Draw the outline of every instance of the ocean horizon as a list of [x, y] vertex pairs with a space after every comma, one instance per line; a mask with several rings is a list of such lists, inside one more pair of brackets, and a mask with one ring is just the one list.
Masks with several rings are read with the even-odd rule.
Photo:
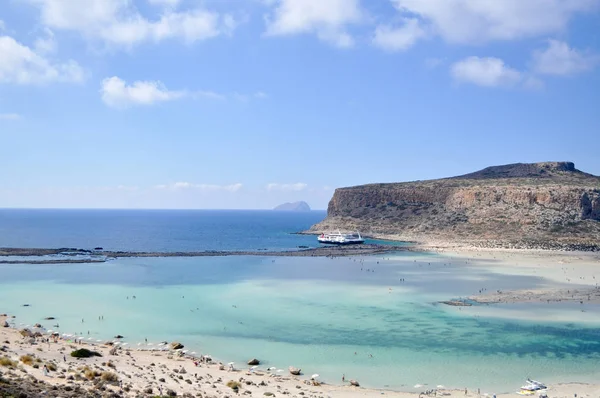
[[[302, 368], [306, 374], [317, 373], [328, 383], [340, 383], [342, 375], [360, 380], [362, 386], [418, 392], [441, 384], [449, 388], [481, 389], [489, 394], [516, 391], [527, 376], [548, 382], [597, 381], [600, 356], [600, 307], [591, 304], [563, 305], [557, 303], [520, 305], [459, 307], [442, 306], [439, 301], [475, 294], [480, 288], [505, 290], [563, 285], [534, 274], [507, 274], [494, 268], [492, 263], [430, 253], [399, 252], [373, 256], [323, 258], [240, 256], [183, 258], [120, 258], [97, 264], [0, 264], [0, 312], [15, 315], [14, 327], [24, 327], [38, 323], [60, 332], [79, 335], [90, 341], [106, 341], [120, 334], [131, 347], [146, 347], [145, 340], [154, 345], [162, 341], [181, 341], [188, 349], [226, 362], [233, 361], [241, 366], [255, 356], [266, 366]], [[290, 250], [302, 245], [317, 247], [316, 237], [292, 234], [321, 220], [325, 212], [294, 213], [265, 211], [81, 211], [77, 210], [41, 211], [0, 210], [0, 247], [103, 247], [108, 250], [176, 251], [187, 250]]]

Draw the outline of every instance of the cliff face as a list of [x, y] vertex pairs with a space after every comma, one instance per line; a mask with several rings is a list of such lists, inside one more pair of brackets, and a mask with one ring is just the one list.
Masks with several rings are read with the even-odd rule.
[[548, 162], [543, 163], [496, 166], [462, 176], [437, 180], [387, 184], [375, 184], [337, 189], [328, 206], [328, 214], [325, 220], [311, 228], [309, 232], [319, 232], [333, 229], [358, 230], [365, 234], [378, 237], [414, 241], [476, 241], [495, 240], [507, 242], [523, 240], [594, 244], [600, 244], [600, 178], [577, 170], [571, 162]]

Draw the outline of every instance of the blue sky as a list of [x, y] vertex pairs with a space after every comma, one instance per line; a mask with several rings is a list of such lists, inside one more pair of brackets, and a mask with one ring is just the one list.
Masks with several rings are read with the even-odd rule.
[[0, 199], [0, 207], [198, 208], [270, 208], [284, 201], [305, 200], [314, 208], [325, 208], [335, 188], [366, 183], [430, 179], [466, 173], [491, 165], [552, 160], [573, 160], [578, 168], [600, 176], [600, 0], [77, 0], [7, 0], [0, 3]]

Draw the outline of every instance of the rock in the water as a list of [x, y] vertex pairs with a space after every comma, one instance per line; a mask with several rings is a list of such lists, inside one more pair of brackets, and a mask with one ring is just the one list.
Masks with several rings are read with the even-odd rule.
[[184, 345], [178, 342], [172, 342], [170, 345], [171, 348], [175, 350], [184, 348]]
[[301, 375], [301, 370], [300, 368], [296, 368], [292, 366], [290, 366], [289, 369], [290, 374], [295, 375]]
[[250, 360], [246, 363], [249, 365], [259, 365], [260, 363], [260, 361], [258, 359], [254, 358]]
[[8, 328], [9, 326], [8, 322], [6, 321], [4, 321], [4, 323], [3, 327]]
[[123, 336], [119, 334], [119, 335], [114, 336], [114, 338], [119, 339], [121, 339], [125, 337]]
[[293, 212], [309, 211], [311, 210], [310, 206], [305, 202], [303, 201], [300, 201], [291, 203], [290, 202], [282, 204], [274, 208], [274, 210], [279, 211], [295, 211]]
[[51, 317], [46, 317], [43, 319], [48, 320], [53, 320], [57, 318], [53, 317], [49, 316]]
[[350, 380], [350, 385], [358, 387], [360, 386], [359, 382], [355, 380]]

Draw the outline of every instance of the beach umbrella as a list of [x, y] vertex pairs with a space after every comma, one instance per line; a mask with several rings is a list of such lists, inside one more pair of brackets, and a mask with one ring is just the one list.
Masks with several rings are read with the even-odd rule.
[[278, 369], [277, 371], [278, 373], [283, 372], [283, 369]]
[[441, 389], [445, 388], [444, 385], [437, 385], [436, 388]]
[[191, 352], [191, 355], [195, 355], [197, 353], [195, 352]]
[[182, 353], [186, 353], [189, 351], [187, 350], [182, 350]]
[[136, 345], [141, 346], [142, 343], [140, 342]]
[[234, 365], [234, 362], [229, 362], [228, 365]]
[[253, 366], [249, 369], [254, 370], [258, 368], [258, 366], [256, 365], [254, 366]]
[[53, 330], [47, 330], [47, 333], [53, 333]]
[[312, 380], [317, 379], [319, 376], [319, 374], [313, 374], [311, 377]]
[[420, 384], [417, 384], [413, 387], [416, 388], [420, 388], [424, 386]]

